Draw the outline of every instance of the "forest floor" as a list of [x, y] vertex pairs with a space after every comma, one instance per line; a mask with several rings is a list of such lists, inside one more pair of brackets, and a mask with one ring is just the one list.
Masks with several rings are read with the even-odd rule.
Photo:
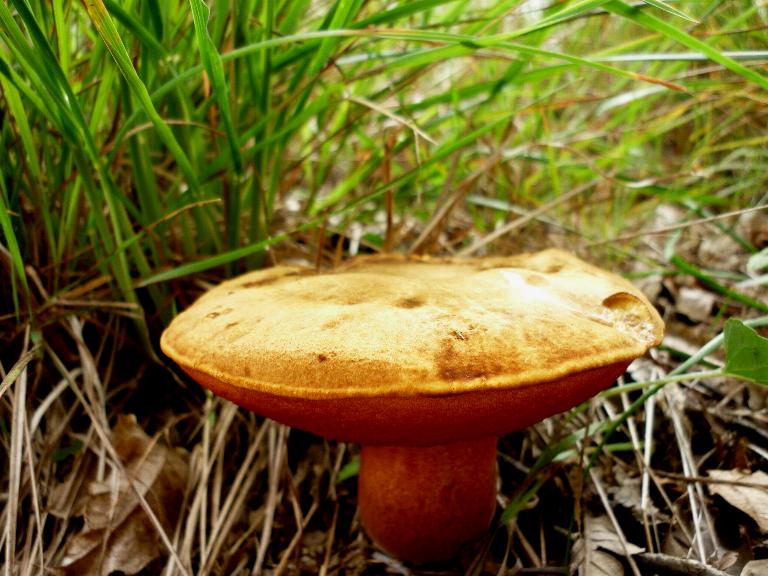
[[[3, 443], [11, 455], [8, 472], [13, 489], [3, 503], [3, 519], [19, 519], [6, 535], [6, 552], [11, 536], [25, 573], [34, 574], [44, 565], [47, 573], [76, 574], [312, 574], [593, 574], [742, 574], [747, 562], [768, 559], [768, 400], [766, 387], [725, 377], [695, 378], [695, 371], [722, 367], [725, 357], [719, 347], [706, 354], [682, 381], [668, 383], [636, 409], [629, 407], [648, 386], [598, 396], [584, 409], [553, 417], [499, 441], [498, 513], [489, 537], [456, 562], [426, 568], [405, 566], [374, 547], [361, 527], [355, 504], [358, 446], [331, 442], [260, 418], [206, 393], [167, 360], [146, 358], [137, 342], [115, 327], [119, 318], [108, 307], [84, 318], [72, 315], [45, 339], [69, 341], [68, 356], [52, 356], [62, 369], [56, 386], [46, 385], [54, 378], [38, 360], [38, 344], [28, 340], [15, 368], [5, 370], [3, 391], [14, 407], [14, 421], [3, 429]], [[663, 314], [667, 335], [662, 345], [631, 365], [620, 384], [654, 381], [674, 371], [683, 360], [706, 348], [728, 317], [757, 317], [756, 312], [688, 275], [644, 275], [636, 281]], [[750, 255], [715, 224], [727, 223], [757, 246], [768, 243], [768, 222], [766, 212], [748, 212], [732, 218], [685, 227], [685, 264], [696, 269], [744, 270]], [[309, 244], [297, 243], [274, 257], [314, 263]], [[665, 235], [646, 235], [647, 259], [655, 259]], [[740, 291], [761, 302], [768, 301], [764, 286]], [[659, 230], [676, 217], [659, 209]], [[201, 283], [188, 282], [190, 302], [202, 290]], [[608, 437], [606, 426], [625, 414], [625, 421]], [[546, 245], [565, 244], [565, 238], [551, 235]], [[518, 512], [503, 522], [501, 513], [512, 506]], [[636, 276], [640, 266], [631, 263], [623, 272]], [[19, 394], [39, 401], [19, 403]]]

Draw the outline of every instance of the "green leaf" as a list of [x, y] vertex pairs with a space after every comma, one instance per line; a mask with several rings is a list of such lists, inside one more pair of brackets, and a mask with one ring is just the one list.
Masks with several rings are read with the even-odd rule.
[[25, 270], [24, 260], [11, 218], [12, 214], [8, 200], [7, 188], [5, 184], [5, 175], [0, 165], [0, 245], [4, 244], [10, 255], [10, 281], [14, 306], [17, 317], [21, 311], [16, 285], [20, 285], [31, 315], [31, 301], [29, 297], [29, 287]]
[[358, 458], [355, 458], [342, 467], [338, 474], [337, 479], [337, 483], [341, 483], [345, 481], [358, 475], [359, 474], [360, 462]]
[[52, 455], [52, 460], [57, 463], [65, 460], [83, 451], [84, 443], [76, 439], [71, 445], [56, 449]]
[[768, 385], [768, 339], [762, 337], [753, 329], [747, 326], [739, 320], [731, 318], [726, 322], [724, 332], [726, 355], [725, 373], [734, 376], [754, 381], [761, 384]]
[[[169, 57], [168, 51], [142, 23], [135, 17], [130, 14], [123, 6], [115, 0], [105, 0], [105, 5], [109, 11], [118, 21], [135, 35], [142, 45], [159, 57], [165, 58]], [[150, 6], [150, 11], [153, 3], [148, 3]]]

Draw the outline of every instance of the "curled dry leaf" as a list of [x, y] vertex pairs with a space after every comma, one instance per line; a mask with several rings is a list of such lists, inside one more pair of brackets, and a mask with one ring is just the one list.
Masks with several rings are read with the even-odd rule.
[[762, 560], [754, 560], [747, 563], [744, 567], [740, 575], [741, 576], [763, 576], [768, 573], [768, 560], [764, 559]]
[[600, 550], [596, 550], [591, 553], [588, 564], [583, 564], [579, 570], [579, 576], [614, 576], [623, 572], [623, 565], [617, 558], [610, 554]]
[[606, 491], [610, 497], [611, 502], [624, 507], [631, 511], [635, 518], [642, 522], [643, 514], [650, 514], [659, 521], [665, 519], [665, 514], [654, 505], [650, 500], [646, 504], [645, 510], [641, 498], [641, 485], [642, 481], [641, 477], [631, 472], [626, 471], [622, 466], [615, 466], [613, 470], [613, 475], [616, 481], [614, 486], [606, 486]]
[[762, 533], [768, 533], [768, 474], [760, 471], [754, 472], [742, 472], [735, 470], [712, 470], [708, 472], [710, 478], [723, 482], [738, 482], [743, 484], [713, 483], [709, 485], [710, 492], [720, 496], [732, 506], [740, 510], [751, 517], [757, 524]]
[[[574, 545], [573, 554], [572, 571], [577, 572], [579, 576], [612, 576], [623, 573], [623, 565], [615, 556], [625, 557], [625, 551], [619, 538], [612, 526], [608, 516], [586, 517], [584, 531]], [[631, 543], [627, 543], [627, 553], [631, 555], [642, 553], [644, 549]]]
[[113, 468], [111, 476], [103, 482], [91, 482], [88, 487], [88, 497], [83, 514], [84, 526], [82, 531], [69, 539], [62, 564], [65, 574], [83, 576], [105, 576], [116, 571], [129, 575], [137, 573], [165, 552], [155, 527], [141, 506], [137, 492], [146, 499], [166, 533], [172, 532], [179, 515], [188, 472], [187, 460], [181, 454], [153, 440], [139, 427], [134, 416], [120, 416], [112, 434], [113, 445], [123, 465], [123, 471]]

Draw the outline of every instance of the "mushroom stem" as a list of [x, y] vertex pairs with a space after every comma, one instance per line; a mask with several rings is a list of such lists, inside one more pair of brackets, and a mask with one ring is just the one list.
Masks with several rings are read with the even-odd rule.
[[496, 484], [496, 437], [490, 437], [472, 441], [427, 447], [381, 446], [363, 446], [361, 453], [358, 502], [362, 520], [367, 532], [378, 545], [396, 557], [414, 562], [428, 562], [448, 559], [457, 555], [462, 546], [482, 536], [488, 530], [495, 508]]

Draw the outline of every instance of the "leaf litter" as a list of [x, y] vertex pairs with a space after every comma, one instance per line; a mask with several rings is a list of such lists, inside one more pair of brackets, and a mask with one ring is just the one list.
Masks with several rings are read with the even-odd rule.
[[[768, 414], [756, 398], [765, 396], [764, 353], [764, 332], [722, 317], [754, 317], [754, 313], [687, 276], [657, 276], [648, 285], [658, 307], [664, 312], [670, 337], [664, 346], [631, 367], [625, 378], [637, 381], [655, 380], [678, 369], [681, 359], [700, 353], [703, 366], [725, 369], [721, 376], [670, 384], [606, 438], [606, 427], [636, 400], [640, 391], [623, 392], [502, 439], [499, 444], [500, 500], [519, 509], [509, 524], [497, 523], [492, 540], [472, 559], [445, 566], [421, 569], [396, 562], [374, 547], [361, 528], [355, 505], [357, 448], [326, 442], [298, 430], [280, 434], [263, 420], [207, 395], [178, 375], [136, 363], [133, 355], [122, 353], [119, 337], [110, 343], [116, 352], [89, 336], [98, 321], [85, 317], [71, 351], [61, 345], [60, 385], [41, 393], [41, 377], [29, 378], [33, 414], [31, 452], [22, 460], [17, 547], [21, 561], [41, 549], [36, 565], [59, 574], [285, 574], [514, 574], [539, 569], [586, 576], [631, 573], [631, 561], [651, 572], [676, 574], [675, 570], [697, 570], [702, 574], [747, 575], [768, 553], [763, 516], [768, 455]], [[121, 464], [112, 462], [93, 423], [80, 410], [67, 391], [79, 387], [91, 389], [90, 400], [113, 426], [109, 439]], [[186, 571], [178, 567], [140, 503], [138, 493], [147, 501]], [[16, 355], [7, 366], [22, 358], [28, 373], [48, 369], [45, 359]], [[40, 495], [34, 495], [28, 483], [30, 459], [37, 462]], [[20, 519], [32, 513], [42, 507], [41, 530]], [[725, 325], [727, 354], [720, 345], [705, 347]], [[13, 396], [16, 372], [3, 378], [6, 399]], [[698, 266], [695, 241], [684, 254]], [[107, 388], [108, 374], [119, 374], [119, 380]], [[143, 429], [164, 430], [163, 436], [146, 434]], [[596, 454], [596, 445], [606, 439], [604, 450]], [[737, 258], [746, 267], [748, 254]]]
[[584, 530], [576, 536], [573, 552], [572, 572], [576, 572], [580, 576], [613, 576], [623, 572], [623, 565], [619, 558], [625, 554], [633, 555], [644, 551], [644, 548], [624, 542], [614, 529], [608, 515], [596, 517], [586, 516]]
[[712, 470], [708, 472], [708, 477], [715, 481], [709, 485], [709, 489], [712, 494], [720, 496], [733, 507], [745, 513], [755, 521], [758, 527], [764, 534], [768, 534], [768, 474], [762, 471], [750, 472], [743, 472], [736, 470]]
[[88, 482], [82, 489], [84, 493], [78, 498], [80, 505], [75, 514], [83, 518], [83, 530], [67, 539], [65, 555], [60, 565], [65, 575], [106, 576], [116, 571], [131, 575], [136, 574], [164, 553], [164, 547], [157, 536], [154, 526], [140, 505], [138, 491], [153, 509], [166, 532], [172, 533], [179, 518], [188, 476], [188, 455], [177, 449], [173, 449], [148, 436], [137, 423], [136, 418], [130, 415], [120, 415], [110, 437], [123, 466], [111, 468], [106, 479]]

